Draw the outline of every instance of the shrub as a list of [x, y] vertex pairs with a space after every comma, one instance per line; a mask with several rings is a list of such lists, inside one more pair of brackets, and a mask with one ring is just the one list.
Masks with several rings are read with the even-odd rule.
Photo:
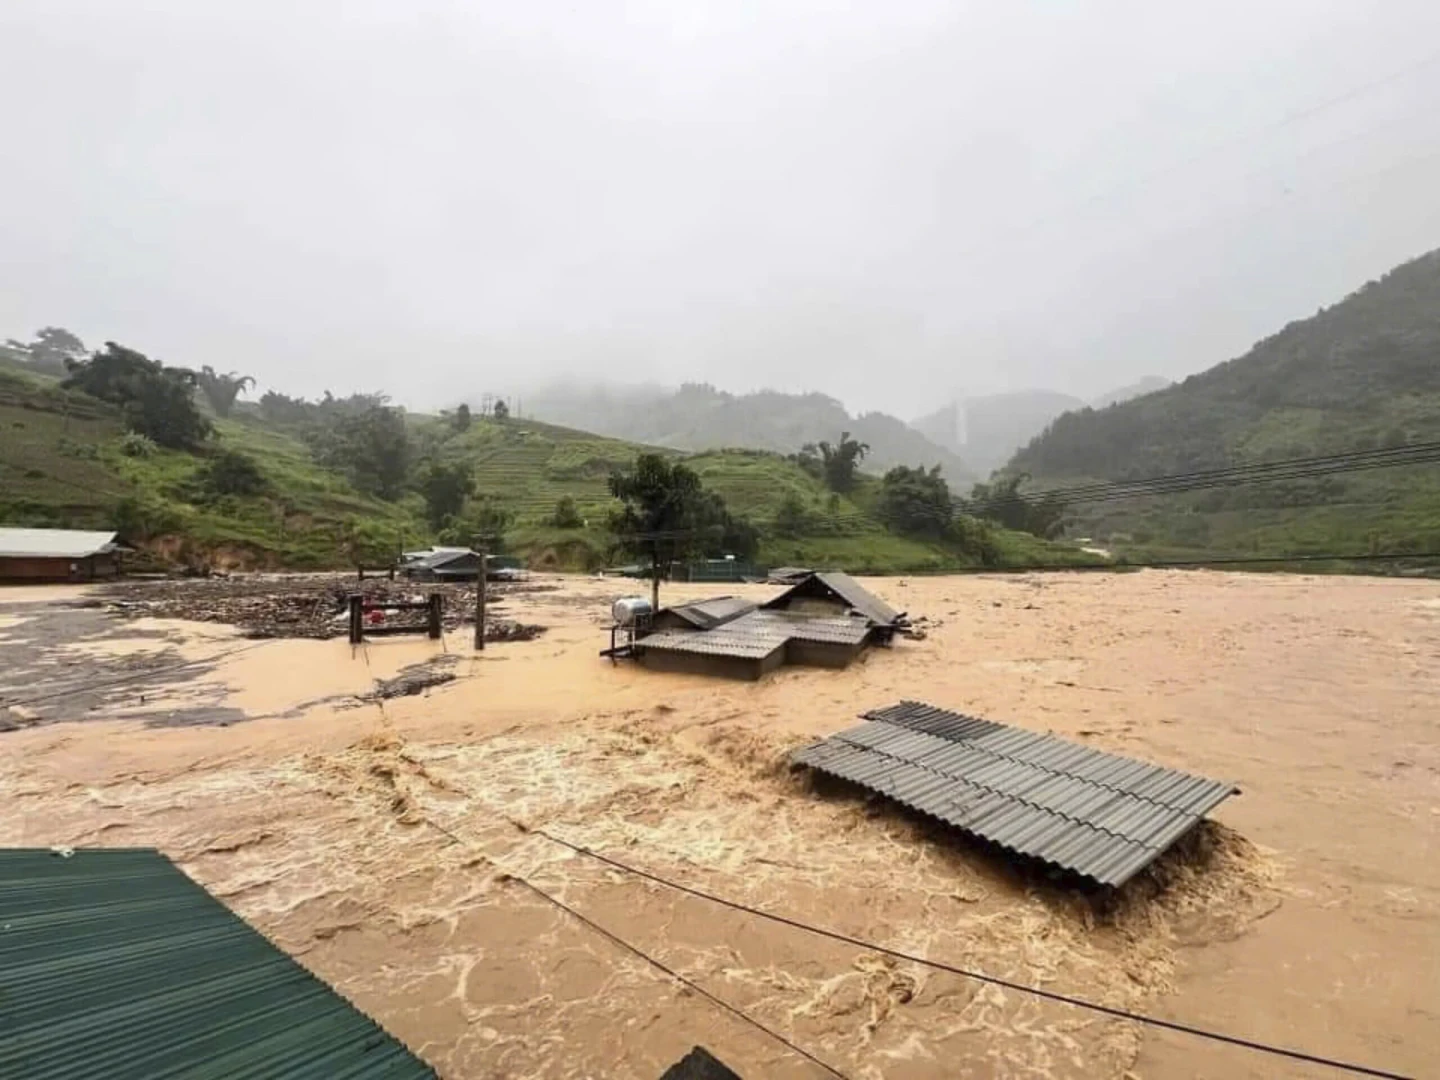
[[200, 470], [199, 479], [202, 491], [210, 497], [236, 496], [254, 496], [263, 494], [269, 487], [267, 480], [253, 459], [237, 451], [221, 450]]

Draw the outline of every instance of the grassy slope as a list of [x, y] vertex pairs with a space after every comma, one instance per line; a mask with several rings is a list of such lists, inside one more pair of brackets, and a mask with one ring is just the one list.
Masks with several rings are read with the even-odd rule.
[[[1013, 465], [1031, 472], [1037, 487], [1180, 473], [1185, 471], [1440, 440], [1440, 255], [1439, 251], [1410, 262], [1313, 317], [1291, 324], [1244, 355], [1167, 389], [1110, 408], [1067, 414], [1014, 458]], [[1122, 548], [1158, 554], [1440, 550], [1440, 468], [1418, 465], [1278, 484], [1271, 483], [1170, 497], [1076, 506], [1076, 532], [1114, 541]]]
[[422, 533], [414, 505], [391, 505], [357, 494], [345, 479], [316, 466], [303, 444], [284, 434], [243, 422], [217, 421], [217, 445], [248, 453], [259, 463], [273, 489], [273, 495], [204, 504], [187, 494], [188, 483], [205, 463], [202, 456], [161, 449], [146, 457], [126, 457], [120, 447], [123, 428], [117, 411], [98, 401], [60, 391], [57, 380], [0, 370], [0, 520], [7, 524], [78, 527], [115, 525], [117, 504], [126, 499], [138, 504], [155, 532], [176, 538], [163, 546], [171, 556], [220, 551], [241, 562], [294, 567], [344, 565], [353, 538], [398, 536], [406, 528], [413, 537]]
[[[418, 495], [390, 504], [358, 494], [345, 477], [316, 465], [307, 447], [293, 435], [265, 424], [250, 409], [216, 423], [216, 444], [248, 454], [258, 462], [272, 489], [267, 496], [206, 502], [193, 495], [193, 481], [205, 458], [163, 449], [144, 457], [127, 457], [121, 450], [122, 425], [115, 409], [59, 390], [57, 380], [0, 370], [0, 521], [10, 524], [73, 526], [114, 524], [116, 504], [125, 498], [137, 504], [168, 555], [216, 553], [241, 564], [303, 567], [349, 565], [354, 551], [376, 561], [402, 543], [413, 547], [431, 540]], [[611, 469], [630, 465], [642, 446], [525, 419], [500, 423], [478, 418], [461, 434], [433, 417], [412, 415], [411, 428], [423, 450], [445, 460], [467, 460], [474, 464], [477, 495], [495, 497], [516, 515], [506, 542], [541, 565], [599, 567], [612, 556], [604, 524], [614, 504], [606, 485]], [[761, 561], [843, 567], [859, 572], [906, 572], [958, 565], [953, 556], [937, 547], [890, 534], [866, 514], [875, 481], [866, 479], [853, 499], [837, 499], [797, 466], [776, 454], [736, 449], [699, 454], [687, 459], [735, 513], [750, 518], [766, 532], [787, 493], [798, 493], [817, 521], [811, 535], [792, 539], [769, 536], [762, 545]], [[997, 538], [1007, 562], [1054, 562], [1073, 558], [1074, 550], [1003, 532]], [[546, 523], [564, 495], [574, 499], [587, 527], [562, 531]]]

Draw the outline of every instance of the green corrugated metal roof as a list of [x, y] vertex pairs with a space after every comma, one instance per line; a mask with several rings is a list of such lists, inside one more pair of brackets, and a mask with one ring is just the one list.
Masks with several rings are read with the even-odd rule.
[[389, 1079], [433, 1078], [436, 1074], [386, 1032], [258, 933], [153, 849], [91, 849], [64, 855], [46, 849], [0, 850], [0, 1076], [17, 1080], [208, 1077]]

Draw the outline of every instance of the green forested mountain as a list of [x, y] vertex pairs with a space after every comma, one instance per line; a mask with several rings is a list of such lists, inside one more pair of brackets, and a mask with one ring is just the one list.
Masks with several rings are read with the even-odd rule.
[[[100, 353], [74, 352], [92, 369], [83, 381], [35, 363], [33, 346], [6, 347], [0, 367], [0, 525], [113, 528], [164, 564], [281, 568], [340, 567], [389, 559], [399, 546], [467, 542], [479, 530], [499, 537], [502, 546], [539, 567], [595, 568], [618, 556], [608, 517], [617, 506], [606, 480], [652, 447], [507, 415], [473, 415], [466, 407], [439, 416], [405, 412], [374, 393], [307, 401], [269, 392], [258, 403], [233, 400], [246, 389], [243, 375], [164, 369], [137, 353], [108, 344]], [[754, 556], [763, 562], [843, 567], [858, 572], [905, 572], [969, 565], [982, 560], [1012, 565], [1088, 558], [1074, 549], [970, 521], [943, 537], [913, 524], [895, 506], [909, 491], [862, 474], [837, 491], [818, 467], [766, 450], [724, 450], [685, 455], [685, 462], [730, 513], [759, 535]], [[166, 412], [189, 412], [193, 421], [178, 432], [135, 405], [154, 402], [139, 389], [166, 391], [158, 400]]]
[[[1440, 254], [1439, 250], [1408, 262], [1312, 317], [1292, 323], [1245, 354], [1165, 389], [1104, 409], [1084, 409], [1062, 415], [1011, 460], [1011, 468], [1031, 473], [1038, 485], [1083, 480], [1123, 480], [1440, 439]], [[1273, 484], [1261, 484], [1166, 499], [1136, 500], [1123, 506], [1073, 507], [1081, 530], [1130, 533], [1156, 544], [1254, 549], [1332, 546], [1345, 543], [1414, 550], [1424, 545], [1440, 549], [1440, 478], [1433, 464]]]
[[941, 466], [941, 473], [955, 486], [975, 478], [975, 472], [959, 455], [894, 417], [877, 411], [851, 416], [840, 402], [820, 393], [790, 394], [771, 391], [734, 395], [705, 384], [686, 384], [675, 392], [653, 387], [556, 387], [525, 397], [526, 414], [615, 437], [691, 451], [744, 447], [789, 454], [821, 441], [836, 442], [844, 431], [870, 447], [861, 468], [876, 475], [896, 466]]
[[1172, 380], [1154, 375], [1143, 377], [1132, 383], [1111, 390], [1097, 396], [1088, 403], [1094, 408], [1103, 408], [1167, 388], [1172, 384]]

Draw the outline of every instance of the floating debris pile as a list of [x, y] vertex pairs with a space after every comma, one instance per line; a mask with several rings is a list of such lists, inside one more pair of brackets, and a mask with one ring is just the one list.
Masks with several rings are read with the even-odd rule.
[[[349, 596], [359, 592], [372, 603], [421, 599], [433, 591], [444, 594], [443, 625], [449, 631], [474, 622], [475, 594], [474, 585], [421, 584], [330, 575], [260, 575], [120, 582], [105, 587], [96, 598], [80, 601], [87, 606], [99, 606], [128, 617], [150, 617], [218, 623], [238, 627], [247, 639], [298, 638], [321, 640], [347, 636], [346, 605]], [[490, 583], [486, 593], [493, 612], [487, 619], [486, 641], [529, 641], [546, 628], [506, 618], [503, 611], [493, 610], [511, 595], [556, 590], [557, 585], [531, 582]]]

